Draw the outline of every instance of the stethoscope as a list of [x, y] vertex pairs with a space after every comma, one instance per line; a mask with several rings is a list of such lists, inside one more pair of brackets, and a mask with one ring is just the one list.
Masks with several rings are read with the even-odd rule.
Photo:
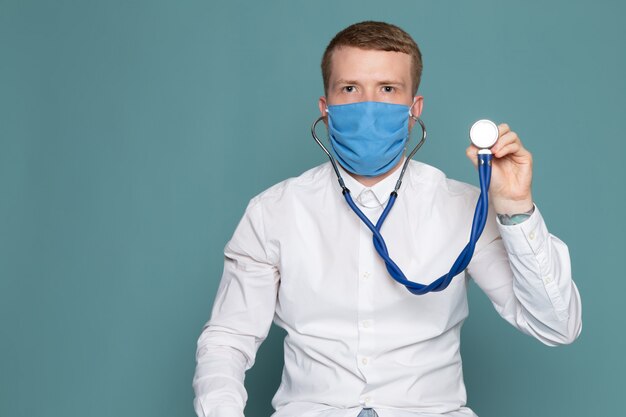
[[493, 155], [490, 149], [496, 142], [498, 138], [498, 129], [494, 122], [484, 119], [475, 122], [470, 129], [470, 141], [479, 148], [478, 157], [478, 164], [480, 192], [473, 218], [469, 241], [453, 264], [449, 272], [427, 285], [408, 280], [398, 265], [391, 259], [384, 239], [380, 232], [382, 226], [398, 196], [398, 191], [409, 162], [426, 140], [426, 129], [422, 120], [410, 114], [411, 118], [420, 124], [422, 133], [421, 139], [411, 152], [404, 162], [398, 180], [382, 213], [375, 226], [357, 206], [351, 197], [350, 190], [346, 187], [337, 165], [336, 160], [316, 135], [316, 125], [327, 116], [320, 116], [313, 124], [311, 128], [312, 135], [316, 142], [329, 158], [336, 175], [344, 197], [347, 203], [373, 234], [373, 243], [377, 252], [384, 261], [387, 270], [394, 280], [403, 285], [413, 294], [422, 295], [431, 292], [441, 291], [448, 287], [453, 278], [463, 271], [469, 263], [473, 255], [476, 244], [485, 226], [488, 215], [488, 191], [491, 178], [491, 163]]

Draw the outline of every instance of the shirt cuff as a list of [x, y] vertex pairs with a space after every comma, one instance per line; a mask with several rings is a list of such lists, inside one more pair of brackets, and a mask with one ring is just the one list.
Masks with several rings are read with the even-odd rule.
[[226, 406], [221, 406], [205, 407], [202, 402], [197, 400], [195, 409], [197, 417], [244, 417], [244, 415], [240, 409], [236, 407]]
[[549, 238], [549, 234], [543, 218], [537, 206], [533, 204], [533, 211], [527, 219], [518, 224], [504, 225], [497, 215], [497, 225], [505, 247], [507, 252], [513, 254], [537, 254]]

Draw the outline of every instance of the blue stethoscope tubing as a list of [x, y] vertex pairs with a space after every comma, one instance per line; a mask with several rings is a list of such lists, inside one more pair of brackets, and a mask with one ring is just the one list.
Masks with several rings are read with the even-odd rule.
[[376, 250], [385, 263], [386, 268], [392, 278], [399, 283], [405, 286], [409, 292], [418, 295], [441, 291], [448, 287], [454, 277], [466, 269], [473, 255], [477, 242], [485, 227], [488, 215], [488, 193], [491, 177], [491, 164], [493, 156], [489, 150], [481, 150], [478, 154], [478, 165], [480, 192], [474, 213], [469, 241], [457, 258], [448, 272], [427, 285], [408, 280], [400, 268], [391, 258], [384, 239], [380, 231], [384, 222], [398, 197], [398, 192], [408, 163], [423, 144], [426, 138], [426, 131], [425, 126], [421, 119], [411, 115], [412, 118], [420, 124], [422, 132], [422, 138], [405, 160], [399, 178], [381, 215], [375, 226], [357, 206], [352, 199], [350, 191], [345, 185], [338, 168], [335, 159], [317, 136], [315, 130], [318, 123], [327, 116], [321, 116], [315, 121], [311, 128], [312, 135], [316, 142], [323, 150], [330, 160], [342, 190], [343, 195], [347, 203], [373, 234], [373, 243]]

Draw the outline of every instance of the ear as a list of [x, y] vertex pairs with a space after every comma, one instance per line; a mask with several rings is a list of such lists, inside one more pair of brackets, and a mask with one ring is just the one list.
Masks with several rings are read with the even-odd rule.
[[413, 104], [411, 107], [411, 114], [416, 117], [420, 117], [423, 107], [423, 100], [424, 100], [423, 96], [416, 96], [415, 95]]
[[326, 112], [327, 106], [326, 96], [321, 96], [318, 101], [318, 106], [322, 117], [327, 115], [327, 110]]
[[[411, 115], [412, 115], [419, 118], [422, 112], [424, 99], [423, 96], [415, 96], [413, 100], [413, 103], [410, 108]], [[412, 129], [414, 125], [417, 122], [411, 118], [409, 120], [409, 129]]]

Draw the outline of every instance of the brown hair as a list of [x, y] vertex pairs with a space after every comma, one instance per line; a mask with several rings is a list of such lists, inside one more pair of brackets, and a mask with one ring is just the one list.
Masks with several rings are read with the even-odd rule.
[[365, 21], [350, 26], [337, 33], [327, 46], [322, 59], [321, 66], [325, 93], [327, 94], [330, 75], [332, 53], [337, 47], [348, 46], [369, 50], [375, 50], [401, 52], [410, 55], [412, 60], [413, 84], [413, 94], [416, 94], [421, 78], [422, 70], [423, 66], [421, 53], [417, 45], [408, 33], [396, 26], [385, 22]]

